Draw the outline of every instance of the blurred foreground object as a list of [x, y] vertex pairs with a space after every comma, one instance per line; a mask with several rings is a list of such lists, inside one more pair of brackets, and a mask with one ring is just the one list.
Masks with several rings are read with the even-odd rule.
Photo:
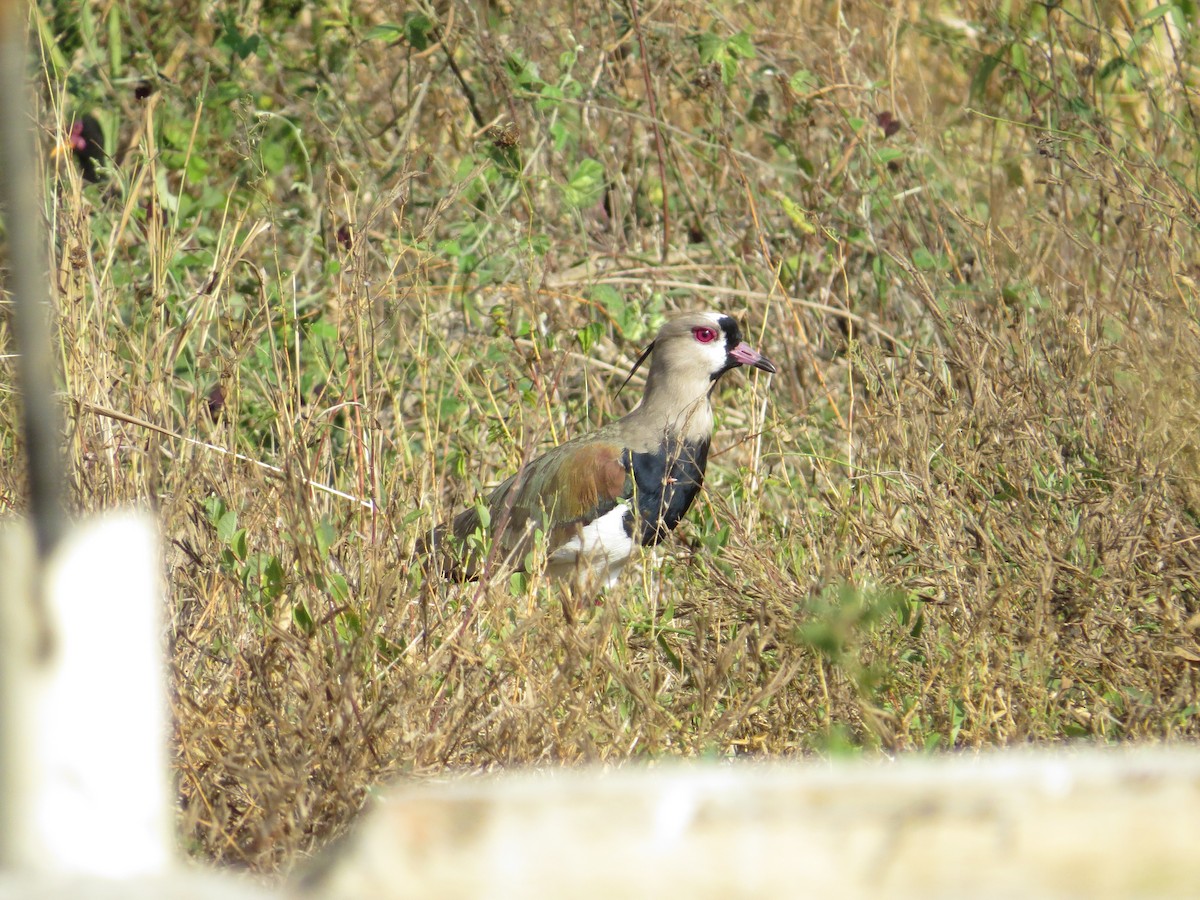
[[[167, 742], [167, 704], [160, 615], [164, 607], [158, 532], [149, 515], [122, 511], [69, 529], [52, 554], [39, 562], [31, 527], [18, 520], [0, 526], [0, 738], [4, 764], [0, 777], [0, 897], [226, 897], [259, 896], [237, 879], [184, 870], [176, 849]], [[42, 592], [34, 596], [38, 568], [42, 571]]]
[[[0, 556], [4, 582], [0, 590], [0, 638], [3, 642], [5, 735], [11, 771], [7, 771], [5, 861], [18, 868], [119, 878], [164, 871], [173, 856], [173, 830], [166, 772], [166, 702], [160, 644], [161, 570], [155, 526], [146, 516], [124, 512], [72, 530], [45, 564], [43, 597], [33, 597], [33, 540], [28, 526], [11, 522], [3, 533]], [[44, 642], [31, 614], [40, 601], [49, 635]]]
[[336, 856], [319, 861], [308, 881], [311, 896], [344, 898], [779, 897], [1194, 897], [1200, 877], [1200, 753], [1160, 748], [1129, 752], [1116, 750], [997, 751], [978, 756], [905, 757], [901, 761], [701, 764], [601, 773], [592, 770], [548, 771], [386, 791]]

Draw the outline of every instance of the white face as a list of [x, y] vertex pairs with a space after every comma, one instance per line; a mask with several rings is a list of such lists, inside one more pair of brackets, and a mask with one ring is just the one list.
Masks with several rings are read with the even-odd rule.
[[699, 318], [706, 321], [695, 324], [691, 327], [692, 347], [705, 362], [707, 371], [710, 376], [719, 372], [726, 366], [729, 348], [726, 341], [726, 335], [720, 324], [720, 315], [705, 312]]

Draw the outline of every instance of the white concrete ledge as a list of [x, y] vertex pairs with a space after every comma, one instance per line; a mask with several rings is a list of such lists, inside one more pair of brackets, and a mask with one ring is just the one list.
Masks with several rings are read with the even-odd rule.
[[43, 874], [0, 874], [0, 900], [273, 900], [282, 900], [288, 895], [259, 886], [247, 879], [224, 873], [209, 872], [198, 869], [181, 869], [167, 874], [121, 879], [106, 879], [77, 876], [55, 876]]
[[1009, 752], [876, 762], [669, 766], [601, 774], [588, 770], [482, 778], [455, 783], [390, 789], [340, 851], [320, 862], [304, 884], [311, 896], [345, 898], [773, 897], [1188, 897], [1200, 894], [1200, 753], [1152, 749], [1143, 751]]

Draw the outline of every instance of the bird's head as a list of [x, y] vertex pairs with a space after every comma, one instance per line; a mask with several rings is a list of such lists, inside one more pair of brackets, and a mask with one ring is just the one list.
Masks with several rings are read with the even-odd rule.
[[675, 317], [662, 326], [657, 336], [637, 361], [630, 375], [652, 354], [649, 383], [675, 385], [681, 390], [692, 384], [702, 384], [706, 390], [726, 372], [745, 364], [772, 373], [778, 372], [776, 366], [745, 342], [738, 324], [732, 317], [718, 312], [698, 312]]

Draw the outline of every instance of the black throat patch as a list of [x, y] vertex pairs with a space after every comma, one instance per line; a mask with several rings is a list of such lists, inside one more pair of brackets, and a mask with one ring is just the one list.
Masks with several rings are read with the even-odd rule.
[[718, 322], [723, 333], [727, 353], [724, 366], [709, 377], [714, 384], [724, 373], [741, 365], [729, 352], [738, 346], [743, 340], [739, 325], [731, 316], [719, 316]]
[[737, 321], [731, 317], [723, 315], [719, 317], [719, 324], [724, 334], [727, 349], [732, 349], [742, 342], [743, 338]]

